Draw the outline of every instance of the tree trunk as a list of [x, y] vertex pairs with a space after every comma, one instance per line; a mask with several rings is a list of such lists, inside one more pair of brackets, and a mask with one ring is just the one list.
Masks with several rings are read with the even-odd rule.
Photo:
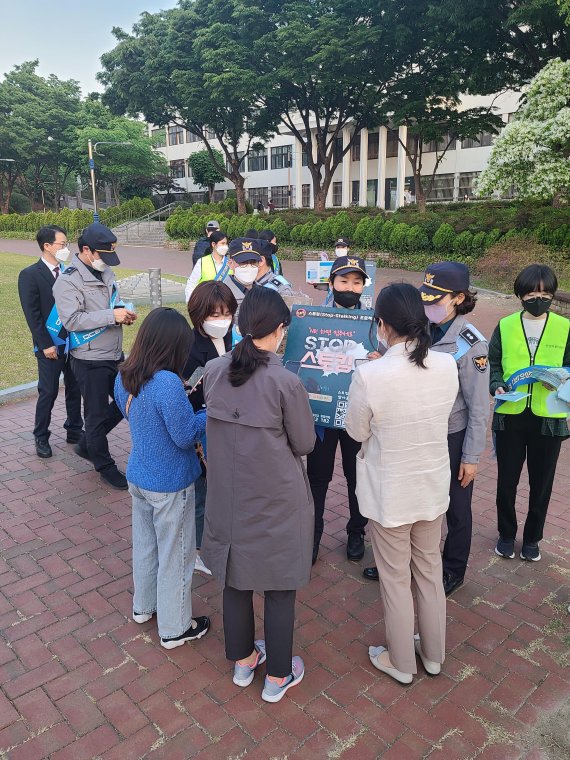
[[244, 184], [245, 181], [243, 176], [239, 173], [235, 173], [232, 177], [232, 181], [236, 189], [236, 193], [237, 207], [238, 214], [247, 214], [245, 191]]
[[566, 206], [567, 204], [568, 193], [566, 188], [563, 188], [554, 193], [553, 197], [552, 204], [554, 208], [560, 208]]
[[326, 205], [326, 194], [321, 186], [315, 186], [314, 182], [314, 189], [313, 193], [314, 197], [314, 211], [325, 211]]
[[9, 209], [14, 186], [16, 181], [16, 177], [12, 180], [8, 177], [6, 194], [4, 200], [4, 204], [2, 208], [2, 213], [7, 214], [9, 213]]
[[420, 173], [415, 171], [414, 176], [414, 189], [417, 207], [420, 212], [425, 212], [426, 208], [426, 199]]
[[208, 185], [208, 202], [211, 203], [213, 202], [213, 199], [215, 187], [214, 183], [210, 185]]

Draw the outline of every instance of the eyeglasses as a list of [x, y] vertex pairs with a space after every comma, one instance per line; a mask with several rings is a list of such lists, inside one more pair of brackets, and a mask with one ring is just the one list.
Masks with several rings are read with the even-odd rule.
[[236, 268], [244, 268], [248, 266], [254, 266], [258, 268], [261, 262], [255, 260], [245, 262], [236, 264]]

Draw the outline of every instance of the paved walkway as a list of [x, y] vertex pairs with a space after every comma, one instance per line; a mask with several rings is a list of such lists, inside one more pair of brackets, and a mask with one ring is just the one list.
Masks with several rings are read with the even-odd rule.
[[[539, 564], [501, 560], [492, 553], [496, 537], [494, 503], [495, 465], [487, 452], [475, 488], [473, 548], [466, 583], [448, 601], [447, 658], [441, 675], [433, 679], [420, 670], [412, 686], [402, 687], [377, 671], [368, 662], [367, 646], [383, 642], [383, 614], [378, 585], [364, 581], [360, 570], [372, 560], [369, 546], [361, 564], [348, 563], [345, 557], [346, 492], [339, 462], [329, 494], [325, 535], [310, 585], [299, 594], [295, 650], [305, 658], [307, 677], [276, 706], [261, 702], [261, 676], [245, 691], [231, 684], [231, 667], [224, 657], [220, 592], [214, 581], [194, 576], [195, 612], [212, 616], [212, 632], [200, 641], [168, 652], [160, 647], [154, 621], [140, 626], [131, 621], [132, 594], [129, 496], [105, 488], [94, 471], [64, 443], [62, 403], [56, 405], [51, 461], [35, 457], [32, 434], [34, 403], [32, 399], [0, 407], [0, 757], [12, 760], [54, 760], [167, 758], [316, 760], [338, 758], [417, 760], [422, 758], [506, 760], [568, 757], [570, 618], [565, 611], [570, 599], [570, 443], [563, 448]], [[512, 308], [512, 302], [482, 299], [477, 324], [488, 333], [498, 317]], [[125, 466], [129, 448], [128, 427], [122, 423], [111, 436], [111, 449], [120, 466]], [[521, 486], [521, 509], [529, 488]]]

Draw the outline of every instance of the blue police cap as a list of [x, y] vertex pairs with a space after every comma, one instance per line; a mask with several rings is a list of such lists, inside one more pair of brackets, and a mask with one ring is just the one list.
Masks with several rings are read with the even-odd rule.
[[107, 264], [112, 266], [120, 264], [120, 260], [115, 251], [115, 246], [117, 238], [109, 227], [97, 222], [86, 227], [82, 232], [81, 237], [87, 246], [98, 253], [103, 261]]
[[458, 262], [448, 261], [431, 264], [425, 271], [423, 284], [419, 288], [423, 302], [427, 304], [437, 302], [446, 295], [455, 292], [465, 291], [469, 289], [470, 282], [469, 269], [465, 264]]
[[229, 243], [228, 255], [237, 263], [243, 263], [247, 261], [261, 261], [261, 249], [263, 245], [262, 241], [252, 238], [236, 238]]
[[338, 274], [347, 274], [353, 272], [362, 274], [365, 281], [368, 277], [364, 260], [362, 258], [355, 256], [341, 256], [336, 258], [331, 268], [329, 278], [330, 281]]

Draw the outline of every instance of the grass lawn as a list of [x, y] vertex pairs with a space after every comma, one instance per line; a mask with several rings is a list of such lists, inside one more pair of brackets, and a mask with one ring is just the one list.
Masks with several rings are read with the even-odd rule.
[[[34, 259], [28, 256], [1, 252], [0, 257], [0, 355], [4, 358], [0, 363], [0, 389], [6, 388], [37, 380], [37, 365], [33, 351], [31, 336], [21, 308], [17, 287], [18, 274], [21, 270], [33, 263]], [[124, 350], [129, 352], [141, 323], [150, 310], [150, 306], [138, 306], [137, 310], [139, 317], [134, 325], [124, 328]], [[138, 273], [138, 271], [118, 267], [114, 269], [117, 280]], [[185, 304], [171, 304], [175, 308], [186, 315]], [[185, 282], [186, 278], [168, 275], [168, 279]]]

